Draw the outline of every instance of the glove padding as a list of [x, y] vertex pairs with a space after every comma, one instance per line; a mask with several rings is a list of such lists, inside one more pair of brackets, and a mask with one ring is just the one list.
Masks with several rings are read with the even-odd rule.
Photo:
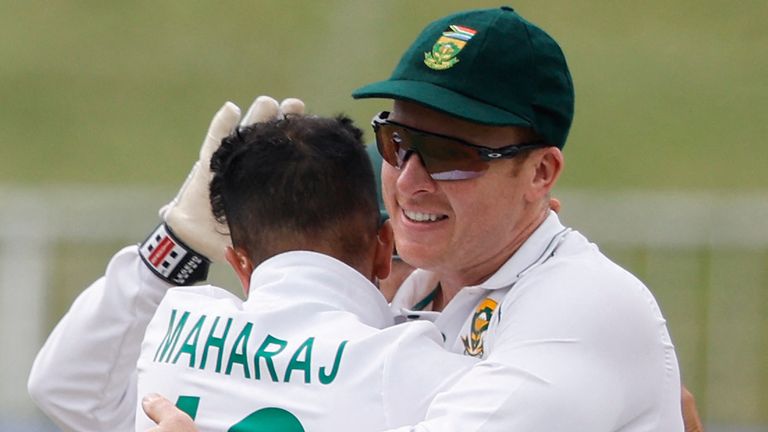
[[226, 248], [232, 244], [228, 228], [216, 221], [213, 215], [209, 197], [209, 184], [212, 178], [210, 167], [211, 156], [219, 147], [224, 138], [234, 131], [235, 127], [243, 127], [254, 123], [270, 121], [289, 115], [304, 115], [304, 104], [301, 100], [293, 98], [286, 99], [279, 105], [275, 99], [268, 96], [259, 96], [253, 103], [243, 118], [240, 118], [241, 111], [233, 102], [226, 102], [214, 116], [200, 150], [199, 159], [193, 166], [187, 178], [174, 199], [159, 210], [159, 215], [176, 236], [192, 249], [213, 262], [224, 262]]

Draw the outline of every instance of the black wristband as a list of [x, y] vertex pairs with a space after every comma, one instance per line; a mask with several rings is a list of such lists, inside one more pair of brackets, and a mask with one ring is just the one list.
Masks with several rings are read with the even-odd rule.
[[180, 286], [192, 285], [207, 279], [210, 262], [206, 257], [196, 252], [185, 244], [173, 234], [172, 230], [165, 223], [161, 223], [140, 246], [139, 253], [143, 261], [153, 273], [169, 283]]

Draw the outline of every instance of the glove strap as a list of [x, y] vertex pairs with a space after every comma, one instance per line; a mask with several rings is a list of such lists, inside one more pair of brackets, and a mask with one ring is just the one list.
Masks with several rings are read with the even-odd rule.
[[192, 285], [207, 279], [210, 264], [210, 260], [196, 252], [176, 237], [170, 228], [165, 223], [161, 223], [140, 246], [139, 253], [143, 261], [155, 275], [171, 284], [181, 286]]

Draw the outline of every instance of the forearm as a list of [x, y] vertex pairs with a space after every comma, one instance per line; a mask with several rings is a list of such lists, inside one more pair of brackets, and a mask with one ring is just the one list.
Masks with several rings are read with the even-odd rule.
[[115, 255], [107, 268], [105, 276], [95, 282], [80, 295], [46, 341], [34, 362], [29, 379], [29, 392], [40, 408], [65, 430], [94, 431], [132, 429], [136, 403], [135, 386], [135, 366], [146, 326], [169, 285], [158, 278], [142, 263], [135, 246], [126, 248]]
[[612, 418], [600, 415], [600, 408], [613, 412], [610, 399], [611, 389], [595, 386], [578, 389], [578, 377], [571, 380], [553, 376], [546, 376], [538, 372], [508, 365], [485, 361], [475, 367], [451, 388], [440, 394], [432, 401], [424, 421], [412, 426], [395, 429], [386, 432], [444, 432], [569, 430], [610, 431]]
[[639, 317], [629, 309], [617, 306], [618, 312], [597, 310], [592, 313], [561, 307], [545, 309], [562, 311], [557, 314], [549, 313], [535, 304], [518, 301], [514, 306], [503, 310], [506, 320], [497, 329], [488, 357], [475, 366], [451, 387], [437, 396], [431, 403], [424, 421], [408, 428], [395, 431], [438, 432], [565, 430], [611, 431], [631, 422], [642, 423], [655, 430], [682, 431], [679, 409], [679, 380], [671, 346], [662, 335], [663, 321], [653, 318]]

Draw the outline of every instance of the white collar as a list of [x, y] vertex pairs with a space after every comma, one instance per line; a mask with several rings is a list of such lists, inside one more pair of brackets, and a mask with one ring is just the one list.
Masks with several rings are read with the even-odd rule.
[[510, 287], [529, 271], [551, 257], [555, 250], [571, 230], [562, 225], [557, 215], [553, 210], [548, 216], [521, 246], [489, 279], [475, 286], [481, 288], [492, 290]]
[[[477, 285], [463, 288], [475, 287], [490, 290], [508, 288], [529, 271], [536, 267], [551, 256], [571, 229], [562, 225], [556, 213], [551, 211], [547, 217], [515, 253], [487, 280]], [[403, 283], [392, 302], [393, 311], [397, 314], [403, 308], [411, 309], [415, 305], [421, 302], [434, 291], [439, 281], [437, 275], [433, 272], [417, 269]]]
[[378, 328], [384, 328], [393, 324], [391, 313], [383, 296], [374, 285], [355, 269], [330, 256], [310, 251], [291, 251], [274, 256], [261, 263], [251, 274], [251, 286], [248, 298], [245, 303], [259, 302], [262, 297], [278, 297], [286, 301], [306, 303], [322, 304], [336, 310], [341, 310], [353, 313], [365, 324]]

